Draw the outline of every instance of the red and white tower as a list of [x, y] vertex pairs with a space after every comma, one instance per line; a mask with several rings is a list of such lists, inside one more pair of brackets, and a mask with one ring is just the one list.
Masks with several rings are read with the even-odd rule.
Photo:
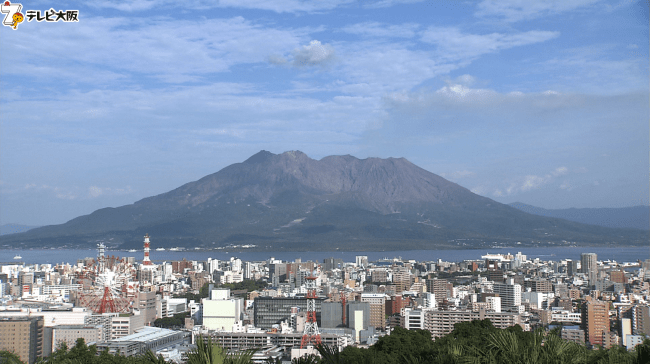
[[307, 316], [301, 343], [301, 350], [309, 346], [317, 345], [321, 344], [321, 338], [317, 324], [316, 313], [316, 282], [317, 278], [314, 273], [312, 276], [305, 278], [305, 284], [307, 289], [307, 293], [306, 297], [307, 301]]
[[143, 264], [146, 265], [151, 265], [153, 264], [150, 259], [149, 255], [150, 253], [150, 245], [149, 236], [147, 233], [144, 238], [144, 255]]

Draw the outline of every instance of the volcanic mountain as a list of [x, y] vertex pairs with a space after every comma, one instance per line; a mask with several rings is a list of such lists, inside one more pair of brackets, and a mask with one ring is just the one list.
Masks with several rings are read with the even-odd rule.
[[259, 249], [282, 250], [392, 250], [449, 248], [490, 246], [495, 244], [582, 244], [586, 245], [641, 244], [648, 241], [648, 232], [632, 229], [611, 229], [529, 214], [473, 193], [467, 189], [423, 169], [402, 158], [376, 158], [360, 159], [350, 156], [330, 156], [316, 161], [298, 150], [277, 154], [261, 151], [242, 163], [233, 164], [215, 173], [162, 194], [140, 200], [131, 205], [102, 209], [59, 225], [36, 228], [25, 233], [3, 236], [2, 240], [18, 246], [47, 247], [51, 246], [88, 247], [99, 241], [124, 248], [141, 247], [145, 232], [151, 235], [153, 245], [167, 247], [178, 246], [212, 248], [236, 245], [254, 245]]

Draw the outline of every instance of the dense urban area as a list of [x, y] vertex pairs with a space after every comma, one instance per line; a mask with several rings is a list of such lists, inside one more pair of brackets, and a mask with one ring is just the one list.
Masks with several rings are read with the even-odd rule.
[[[155, 263], [150, 259], [150, 238], [145, 235], [142, 259], [109, 255], [99, 243], [97, 255], [70, 264], [25, 264], [18, 262], [0, 263], [0, 351], [28, 364], [44, 359], [52, 364], [74, 359], [89, 363], [90, 357], [136, 358], [181, 363], [214, 343], [232, 354], [237, 353], [256, 363], [306, 362], [336, 358], [333, 362], [452, 362], [473, 357], [477, 362], [563, 362], [570, 356], [573, 362], [645, 362], [650, 344], [643, 341], [650, 332], [650, 260], [626, 263], [599, 260], [595, 253], [583, 253], [579, 261], [566, 259], [544, 261], [521, 254], [490, 254], [461, 262], [405, 260], [398, 258], [369, 262], [367, 257], [359, 254], [353, 263], [327, 257], [321, 262], [283, 261], [272, 258], [266, 261], [218, 260], [207, 256], [205, 261], [184, 260]], [[529, 361], [499, 361], [510, 356], [532, 355]], [[542, 360], [542, 350], [554, 350], [556, 361]]]

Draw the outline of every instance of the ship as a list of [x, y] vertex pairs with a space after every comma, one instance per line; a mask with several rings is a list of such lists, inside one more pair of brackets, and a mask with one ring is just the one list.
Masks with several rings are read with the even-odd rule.
[[17, 260], [22, 259], [22, 256], [18, 255], [17, 255], [12, 259]]

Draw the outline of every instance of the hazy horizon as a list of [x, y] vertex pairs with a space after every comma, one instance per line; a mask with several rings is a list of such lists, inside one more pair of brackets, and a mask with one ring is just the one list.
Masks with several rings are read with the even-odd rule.
[[16, 29], [0, 25], [0, 215], [0, 224], [57, 225], [104, 207], [117, 207], [163, 193], [237, 163], [264, 149], [277, 154], [290, 150], [301, 150], [312, 158], [349, 154], [359, 158], [404, 157], [418, 166], [501, 203], [519, 202], [547, 209], [648, 206], [650, 191], [648, 49], [648, 3], [644, 1], [605, 1], [589, 0], [534, 2], [515, 1], [439, 2], [408, 0], [351, 1], [233, 1], [181, 3], [136, 0], [98, 3], [22, 2], [23, 10], [79, 10], [79, 22], [21, 22]]

